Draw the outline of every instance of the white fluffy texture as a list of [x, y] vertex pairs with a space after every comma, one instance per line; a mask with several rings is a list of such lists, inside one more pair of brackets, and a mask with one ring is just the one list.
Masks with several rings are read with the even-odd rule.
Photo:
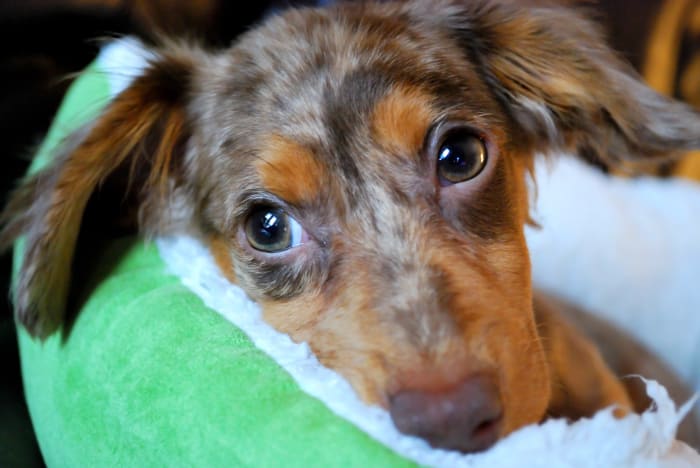
[[528, 229], [527, 236], [532, 258], [534, 283], [539, 287], [557, 294], [615, 323], [641, 340], [674, 367], [681, 376], [700, 390], [700, 185], [688, 181], [647, 178], [631, 180], [607, 176], [572, 157], [562, 156], [552, 160], [551, 164], [540, 163], [537, 168], [538, 199], [533, 211], [535, 220], [541, 224], [542, 230]]
[[[543, 164], [538, 169], [539, 196], [535, 216], [544, 227], [541, 231], [528, 231], [536, 284], [595, 311], [605, 312], [607, 317], [634, 333], [673, 364], [685, 378], [692, 379], [700, 390], [700, 320], [694, 317], [700, 310], [700, 289], [696, 284], [700, 274], [700, 191], [690, 184], [653, 181], [630, 182], [607, 178], [576, 161], [563, 159], [548, 170]], [[689, 408], [689, 403], [677, 411], [663, 387], [649, 381], [648, 392], [656, 401], [658, 410], [617, 420], [607, 411], [600, 411], [594, 418], [569, 424], [560, 419], [519, 430], [484, 454], [467, 456], [431, 448], [423, 441], [397, 433], [386, 411], [362, 404], [342, 377], [320, 365], [305, 344], [296, 344], [261, 321], [259, 309], [239, 288], [226, 282], [206, 250], [195, 240], [183, 237], [158, 240], [159, 251], [170, 268], [205, 302], [243, 330], [260, 347], [288, 371], [304, 391], [324, 401], [329, 408], [406, 457], [428, 466], [543, 466], [635, 466], [700, 466], [700, 454], [673, 438], [678, 424]], [[98, 60], [100, 68], [107, 72], [113, 96], [124, 89], [145, 66], [150, 55], [137, 41], [127, 38], [105, 46]]]
[[632, 414], [620, 420], [613, 417], [610, 409], [598, 412], [593, 418], [568, 424], [563, 420], [551, 420], [539, 426], [529, 426], [515, 432], [485, 453], [474, 455], [463, 455], [455, 452], [433, 449], [423, 440], [401, 434], [395, 428], [387, 411], [361, 402], [349, 385], [339, 374], [322, 366], [305, 343], [295, 344], [287, 335], [279, 333], [263, 321], [258, 306], [247, 298], [244, 292], [224, 278], [207, 249], [196, 240], [184, 236], [158, 239], [157, 243], [161, 256], [174, 274], [210, 307], [218, 312], [248, 335], [258, 348], [264, 351], [291, 375], [303, 391], [325, 403], [333, 412], [349, 421], [403, 456], [425, 466], [442, 467], [521, 467], [526, 460], [529, 467], [591, 467], [665, 467], [700, 466], [700, 455], [683, 443], [674, 440], [677, 426], [689, 409], [692, 401], [677, 411], [663, 386], [651, 381], [647, 383], [647, 391], [656, 402], [657, 410], [638, 415]]

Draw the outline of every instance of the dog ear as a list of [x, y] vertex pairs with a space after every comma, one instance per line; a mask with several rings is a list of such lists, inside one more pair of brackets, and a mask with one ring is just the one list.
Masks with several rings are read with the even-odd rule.
[[619, 166], [627, 163], [660, 163], [672, 153], [700, 147], [700, 116], [688, 106], [660, 95], [644, 84], [634, 70], [606, 45], [599, 27], [571, 7], [546, 4], [538, 6], [524, 5], [520, 2], [494, 1], [475, 1], [471, 2], [446, 2], [444, 6], [449, 27], [477, 67], [497, 98], [523, 132], [523, 136], [538, 151], [572, 149], [598, 159], [605, 164]]
[[24, 236], [23, 260], [12, 290], [16, 317], [33, 335], [43, 338], [56, 331], [63, 321], [78, 237], [88, 203], [119, 174], [127, 181], [119, 186], [122, 191], [115, 206], [126, 209], [124, 201], [143, 200], [146, 194], [158, 193], [163, 199], [171, 188], [175, 169], [179, 163], [188, 134], [188, 122], [184, 102], [193, 74], [195, 53], [181, 48], [167, 53], [155, 53], [145, 70], [91, 123], [68, 138], [49, 166], [24, 180], [11, 196], [1, 218], [3, 228], [0, 234], [0, 246], [7, 248], [19, 237]]

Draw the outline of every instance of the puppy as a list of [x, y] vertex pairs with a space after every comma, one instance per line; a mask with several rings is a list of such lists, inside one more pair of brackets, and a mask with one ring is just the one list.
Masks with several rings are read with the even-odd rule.
[[15, 192], [4, 213], [3, 245], [24, 236], [24, 256], [14, 290], [15, 317], [34, 335], [44, 339], [63, 324], [78, 245], [96, 236], [94, 229], [136, 225], [146, 237], [188, 231], [208, 244], [223, 274], [260, 304], [266, 321], [298, 342], [307, 341], [322, 364], [343, 374], [364, 401], [387, 408], [399, 430], [425, 438], [433, 446], [469, 452], [483, 450], [516, 429], [553, 415], [577, 418], [615, 404], [620, 415], [639, 407], [587, 336], [566, 321], [564, 305], [533, 293], [523, 226], [529, 222], [527, 182], [535, 154], [566, 150], [616, 167], [665, 161], [679, 151], [700, 147], [700, 119], [695, 112], [650, 90], [605, 46], [596, 27], [571, 9], [551, 5], [525, 7], [515, 1], [414, 1], [395, 3], [349, 3], [322, 9], [289, 10], [244, 34], [229, 48], [214, 51], [170, 42], [154, 52], [147, 69], [94, 120], [70, 137], [49, 167], [28, 177]]

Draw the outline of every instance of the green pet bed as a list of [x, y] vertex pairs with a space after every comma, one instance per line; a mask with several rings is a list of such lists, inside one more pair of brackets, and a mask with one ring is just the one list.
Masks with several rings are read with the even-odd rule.
[[[226, 294], [240, 295], [213, 270], [198, 281], [188, 283], [186, 276], [201, 255], [183, 254], [185, 267], [178, 272], [168, 252], [177, 253], [180, 244], [158, 241], [158, 245], [133, 238], [115, 242], [103, 253], [85, 301], [64, 330], [41, 343], [19, 328], [19, 342], [26, 397], [39, 444], [48, 467], [156, 466], [219, 467], [248, 466], [323, 467], [414, 466], [418, 463], [437, 466], [553, 466], [601, 466], [610, 463], [620, 466], [643, 462], [683, 460], [700, 463], [697, 453], [674, 440], [675, 429], [685, 410], [677, 411], [662, 387], [651, 385], [649, 392], [657, 400], [657, 411], [616, 420], [609, 410], [599, 412], [593, 419], [572, 424], [557, 420], [519, 430], [485, 453], [469, 456], [430, 449], [424, 441], [398, 434], [383, 409], [371, 408], [360, 418], [358, 406], [340, 407], [325, 389], [340, 388], [347, 383], [331, 374], [329, 386], [318, 386], [294, 369], [294, 356], [273, 360], [277, 337], [264, 343], [228, 315], [226, 304], [209, 307], [202, 301], [215, 282], [220, 286], [213, 299], [227, 299]], [[95, 115], [130, 79], [144, 66], [146, 53], [136, 41], [122, 40], [105, 48], [98, 59], [71, 87], [31, 170], [47, 165], [52, 151], [69, 132]], [[21, 242], [16, 250], [15, 268], [20, 264]], [[253, 305], [242, 314], [255, 313]], [[371, 425], [380, 419], [384, 425]]]

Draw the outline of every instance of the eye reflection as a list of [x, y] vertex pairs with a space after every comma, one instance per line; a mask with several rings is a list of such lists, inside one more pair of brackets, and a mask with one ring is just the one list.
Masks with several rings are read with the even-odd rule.
[[255, 249], [264, 252], [274, 253], [284, 251], [301, 244], [303, 231], [299, 223], [279, 208], [267, 206], [260, 206], [251, 211], [245, 223], [245, 234], [250, 245]]
[[485, 143], [470, 131], [466, 129], [459, 129], [449, 133], [438, 150], [437, 174], [441, 182], [448, 184], [455, 184], [469, 180], [477, 176], [483, 169], [487, 162], [487, 149]]

